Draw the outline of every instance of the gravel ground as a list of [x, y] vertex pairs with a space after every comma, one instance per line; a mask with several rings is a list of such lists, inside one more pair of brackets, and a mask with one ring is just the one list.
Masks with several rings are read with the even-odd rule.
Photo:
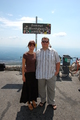
[[[80, 120], [80, 92], [77, 90], [80, 89], [80, 82], [77, 77], [78, 76], [72, 76], [72, 79], [71, 77], [63, 78], [62, 79], [58, 78], [56, 84], [56, 94], [55, 99], [57, 107], [57, 110], [54, 111], [51, 106], [50, 106], [46, 103], [43, 107], [39, 107], [39, 106], [31, 111], [28, 109], [27, 104], [19, 103], [21, 93], [22, 83], [23, 85], [22, 78], [22, 77], [19, 71], [0, 71], [0, 120]], [[37, 99], [37, 104], [39, 104], [40, 100], [40, 98]]]

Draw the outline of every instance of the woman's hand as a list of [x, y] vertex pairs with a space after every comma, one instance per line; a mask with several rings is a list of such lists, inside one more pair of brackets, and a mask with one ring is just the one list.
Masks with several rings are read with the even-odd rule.
[[26, 80], [25, 76], [22, 76], [22, 77], [23, 82], [27, 81]]

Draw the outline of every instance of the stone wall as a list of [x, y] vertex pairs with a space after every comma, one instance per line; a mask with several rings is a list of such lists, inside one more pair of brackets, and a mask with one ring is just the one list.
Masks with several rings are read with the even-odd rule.
[[22, 66], [20, 65], [6, 65], [5, 68], [5, 70], [10, 71], [21, 71], [22, 70]]

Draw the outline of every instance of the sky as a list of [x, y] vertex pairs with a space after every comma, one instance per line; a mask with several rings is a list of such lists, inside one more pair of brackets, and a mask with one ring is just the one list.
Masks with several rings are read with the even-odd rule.
[[36, 21], [36, 15], [37, 17], [37, 22], [46, 24], [49, 23], [51, 24], [51, 34], [46, 34], [48, 35], [42, 34], [37, 34], [37, 46], [38, 48], [41, 47], [41, 38], [43, 37], [47, 37], [50, 39], [50, 43], [52, 47], [63, 48], [72, 48], [79, 49], [80, 47], [80, 0], [39, 0], [41, 1], [35, 0], [0, 0], [0, 47], [22, 47], [26, 47], [28, 43], [30, 40], [34, 40], [36, 39], [36, 35], [34, 34], [23, 34], [22, 31], [22, 27], [23, 23], [35, 23]]

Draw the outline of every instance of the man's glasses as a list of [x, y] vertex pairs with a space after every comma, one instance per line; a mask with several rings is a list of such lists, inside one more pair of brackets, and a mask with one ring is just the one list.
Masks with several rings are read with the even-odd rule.
[[49, 41], [42, 40], [42, 43], [49, 43]]

